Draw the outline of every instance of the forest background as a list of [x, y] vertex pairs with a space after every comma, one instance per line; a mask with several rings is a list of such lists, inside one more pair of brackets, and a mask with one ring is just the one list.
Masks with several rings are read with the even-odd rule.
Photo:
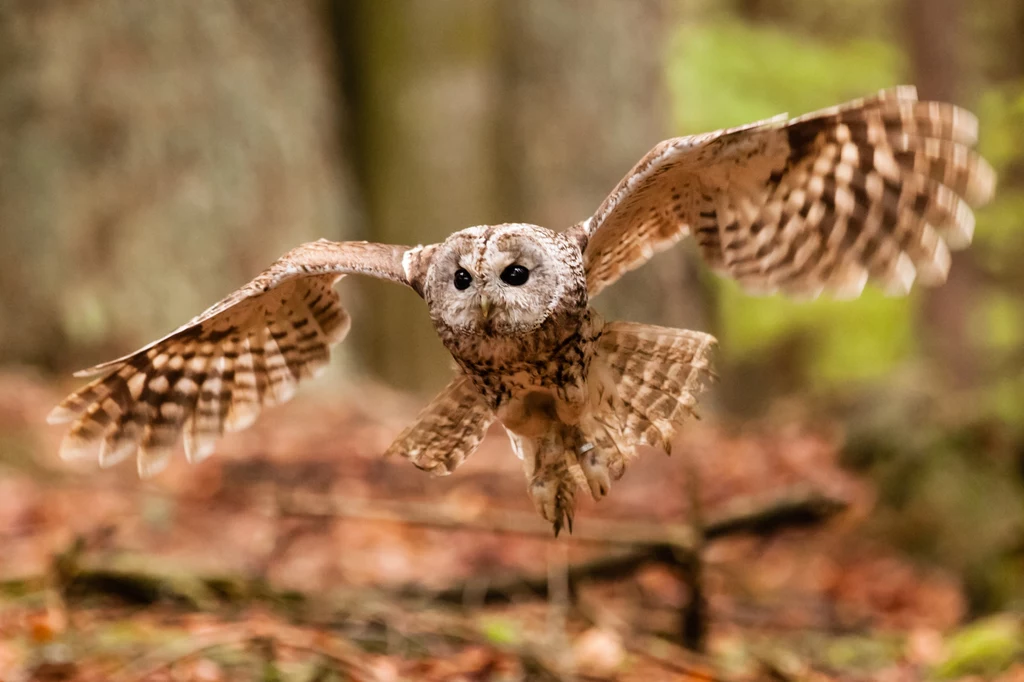
[[[922, 98], [952, 101], [979, 114], [982, 151], [1000, 174], [996, 202], [977, 213], [975, 243], [955, 256], [948, 284], [895, 299], [869, 289], [858, 301], [795, 303], [779, 297], [753, 298], [707, 272], [686, 243], [626, 277], [596, 303], [606, 316], [710, 331], [719, 338], [718, 383], [703, 403], [704, 422], [683, 440], [696, 464], [649, 454], [625, 477], [634, 490], [580, 515], [694, 522], [692, 501], [720, 502], [770, 492], [773, 478], [810, 448], [797, 479], [847, 509], [839, 527], [824, 525], [798, 560], [792, 535], [707, 556], [709, 576], [731, 561], [757, 567], [779, 542], [790, 576], [753, 591], [768, 594], [774, 626], [794, 602], [782, 586], [826, 562], [839, 575], [857, 575], [858, 561], [879, 561], [865, 581], [898, 579], [891, 599], [949, 606], [893, 621], [875, 601], [850, 624], [871, 654], [829, 660], [828, 647], [787, 644], [819, 670], [911, 670], [930, 675], [1014, 670], [1024, 639], [1024, 246], [1024, 3], [1019, 0], [643, 0], [335, 0], [178, 2], [2, 0], [0, 6], [0, 516], [0, 577], [19, 587], [11, 607], [9, 666], [50, 665], [47, 646], [68, 636], [67, 590], [53, 587], [54, 565], [79, 550], [106, 571], [114, 556], [167, 557], [185, 573], [226, 572], [309, 593], [342, 586], [420, 582], [434, 590], [471, 576], [550, 570], [550, 542], [532, 537], [514, 560], [480, 538], [487, 529], [455, 530], [456, 537], [490, 547], [487, 558], [445, 558], [428, 580], [417, 574], [423, 538], [446, 544], [449, 530], [394, 530], [410, 517], [358, 521], [375, 532], [355, 541], [352, 518], [294, 532], [268, 521], [234, 564], [217, 545], [232, 526], [192, 530], [195, 547], [175, 535], [218, 496], [330, 480], [319, 493], [372, 500], [446, 500], [459, 509], [529, 507], [507, 445], [498, 433], [459, 477], [422, 483], [408, 464], [373, 459], [452, 371], [419, 298], [384, 283], [347, 279], [340, 287], [355, 324], [326, 378], [304, 388], [295, 405], [263, 415], [256, 432], [229, 437], [223, 456], [192, 470], [179, 461], [162, 482], [138, 483], [130, 471], [93, 472], [55, 459], [60, 434], [42, 425], [47, 407], [72, 385], [68, 372], [123, 354], [167, 332], [242, 284], [289, 248], [319, 237], [427, 244], [469, 225], [523, 220], [561, 230], [589, 215], [626, 171], [660, 139], [736, 125], [788, 111], [795, 116], [900, 83], [916, 83]], [[729, 642], [743, 642], [742, 675], [768, 663], [750, 651], [733, 583], [721, 578], [701, 594], [691, 574], [675, 565], [668, 577], [683, 620], [664, 629], [720, 666]], [[1000, 643], [997, 663], [958, 663], [956, 637], [979, 621]], [[69, 504], [106, 496], [111, 506], [77, 519]], [[300, 538], [325, 533], [335, 553], [321, 557]], [[878, 631], [897, 633], [894, 648], [873, 649]], [[364, 554], [350, 566], [336, 554], [355, 543]], [[38, 642], [24, 626], [35, 617], [47, 624]], [[703, 489], [694, 494], [685, 482], [696, 467]], [[803, 633], [833, 628], [798, 618]], [[208, 495], [198, 507], [184, 493], [198, 488]], [[384, 570], [382, 551], [408, 570]], [[133, 530], [100, 536], [99, 530], [125, 523]], [[602, 623], [569, 631], [608, 633]], [[293, 572], [303, 555], [316, 567]], [[253, 511], [240, 502], [235, 524]]]

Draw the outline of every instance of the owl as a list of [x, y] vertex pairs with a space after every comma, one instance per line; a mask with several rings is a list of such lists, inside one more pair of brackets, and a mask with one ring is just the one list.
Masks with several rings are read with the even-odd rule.
[[425, 301], [437, 334], [458, 365], [456, 375], [387, 450], [434, 474], [448, 475], [476, 450], [493, 421], [501, 422], [524, 469], [529, 497], [555, 531], [572, 526], [577, 492], [603, 497], [644, 445], [669, 449], [676, 431], [695, 410], [697, 397], [708, 380], [713, 337], [705, 333], [602, 319], [589, 304], [605, 287], [688, 235], [710, 267], [756, 294], [856, 297], [870, 280], [893, 296], [907, 293], [915, 279], [929, 286], [943, 282], [950, 266], [950, 250], [968, 245], [975, 225], [971, 207], [985, 204], [994, 194], [995, 172], [974, 150], [978, 120], [950, 104], [918, 101], [913, 87], [900, 87], [793, 119], [780, 116], [737, 128], [666, 140], [654, 147], [620, 182], [592, 216], [562, 232], [522, 223], [469, 227], [436, 244], [413, 246], [319, 240], [293, 249], [248, 284], [165, 337], [133, 353], [79, 373], [98, 377], [62, 401], [48, 417], [52, 423], [71, 423], [60, 449], [63, 457], [97, 456], [104, 467], [135, 456], [141, 477], [153, 476], [165, 467], [180, 434], [191, 463], [211, 455], [221, 434], [250, 426], [264, 408], [290, 399], [300, 381], [313, 376], [328, 362], [330, 347], [344, 338], [351, 323], [333, 287], [346, 274], [370, 275], [408, 286]]

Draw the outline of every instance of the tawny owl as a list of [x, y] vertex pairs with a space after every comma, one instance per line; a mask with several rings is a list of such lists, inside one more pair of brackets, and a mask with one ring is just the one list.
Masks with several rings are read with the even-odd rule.
[[950, 264], [949, 249], [968, 245], [974, 226], [971, 208], [991, 199], [996, 181], [991, 167], [973, 151], [978, 123], [971, 114], [948, 104], [918, 102], [914, 88], [903, 87], [790, 120], [778, 117], [739, 128], [668, 140], [657, 145], [627, 174], [593, 216], [561, 233], [522, 223], [472, 227], [453, 234], [442, 243], [412, 247], [322, 240], [293, 249], [250, 283], [172, 333], [134, 353], [84, 372], [101, 376], [63, 401], [50, 415], [50, 422], [72, 422], [60, 451], [65, 458], [92, 454], [98, 442], [99, 462], [106, 467], [136, 454], [140, 476], [151, 476], [164, 468], [179, 434], [184, 434], [185, 454], [193, 463], [211, 454], [221, 433], [249, 426], [264, 407], [290, 399], [297, 384], [327, 363], [330, 346], [344, 339], [350, 321], [332, 286], [347, 273], [371, 275], [408, 285], [426, 301], [435, 329], [460, 368], [456, 376], [388, 450], [435, 474], [449, 474], [477, 448], [492, 420], [500, 420], [525, 468], [528, 491], [540, 513], [558, 530], [572, 520], [577, 487], [602, 498], [643, 444], [668, 448], [679, 425], [692, 411], [708, 373], [713, 337], [703, 333], [621, 322], [606, 323], [589, 307], [590, 298], [661, 250], [690, 234], [710, 266], [755, 292], [854, 297], [871, 279], [890, 294], [906, 294], [915, 278], [928, 285], [943, 282]]

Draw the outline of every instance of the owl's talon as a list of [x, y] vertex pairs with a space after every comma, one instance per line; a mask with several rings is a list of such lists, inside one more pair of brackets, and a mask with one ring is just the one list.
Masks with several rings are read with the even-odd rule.
[[529, 486], [529, 494], [539, 514], [546, 520], [553, 522], [555, 521], [555, 502], [556, 494], [553, 488], [552, 481], [535, 480]]
[[601, 500], [609, 491], [613, 473], [609, 469], [607, 456], [596, 450], [591, 449], [583, 454], [579, 459], [579, 463], [590, 488], [591, 494], [595, 500]]
[[555, 479], [546, 479], [535, 478], [531, 483], [528, 491], [538, 512], [546, 520], [552, 523], [556, 538], [564, 526], [572, 533], [574, 509], [573, 503], [572, 482]]

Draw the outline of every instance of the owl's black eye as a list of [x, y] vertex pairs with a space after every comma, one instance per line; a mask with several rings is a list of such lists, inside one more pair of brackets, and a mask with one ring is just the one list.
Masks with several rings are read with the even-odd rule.
[[514, 264], [509, 266], [501, 273], [500, 277], [503, 282], [512, 286], [520, 286], [526, 283], [529, 278], [529, 270], [521, 265]]
[[458, 268], [454, 274], [454, 285], [457, 290], [466, 290], [472, 283], [472, 276], [468, 271], [462, 268]]

